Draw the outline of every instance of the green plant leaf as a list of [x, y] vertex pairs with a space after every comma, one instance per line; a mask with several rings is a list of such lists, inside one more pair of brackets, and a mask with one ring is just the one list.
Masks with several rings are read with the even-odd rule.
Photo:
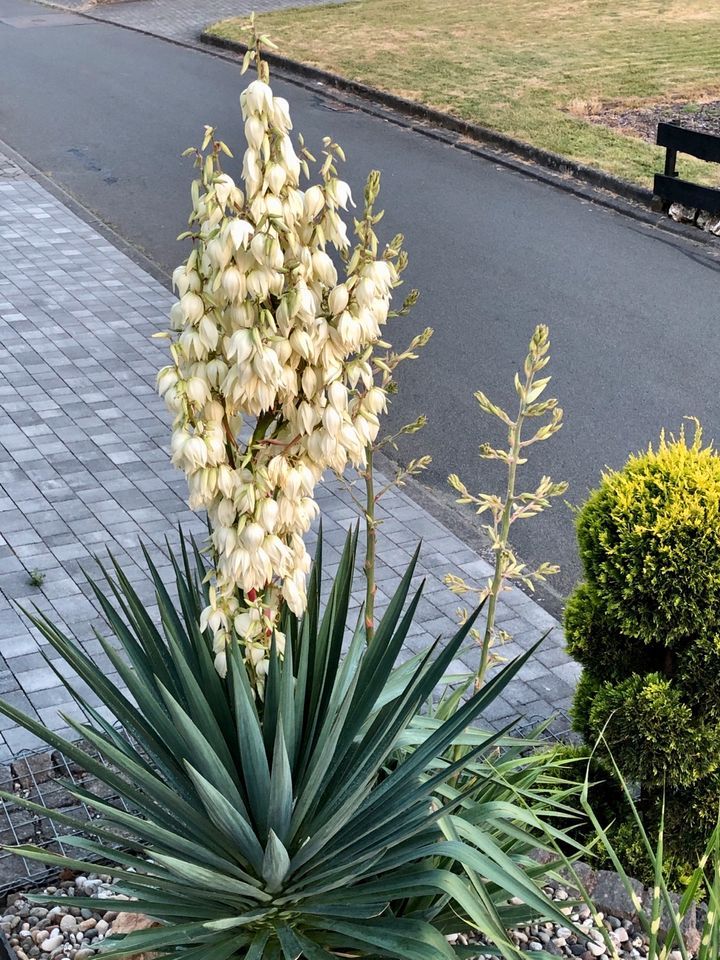
[[281, 889], [290, 869], [290, 859], [286, 849], [273, 830], [270, 828], [262, 868], [262, 876], [265, 881], [267, 890], [271, 893], [276, 893]]

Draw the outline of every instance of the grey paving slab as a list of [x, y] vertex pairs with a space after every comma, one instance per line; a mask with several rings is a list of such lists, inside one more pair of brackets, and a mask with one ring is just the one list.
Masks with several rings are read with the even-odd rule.
[[[185, 507], [185, 479], [168, 464], [169, 420], [154, 390], [154, 370], [166, 362], [165, 351], [150, 335], [165, 324], [171, 294], [26, 175], [0, 156], [0, 587], [0, 695], [30, 709], [55, 729], [65, 727], [57, 712], [67, 712], [67, 693], [45, 659], [49, 649], [38, 630], [20, 615], [14, 605], [33, 606], [80, 639], [88, 653], [105, 663], [93, 631], [103, 626], [80, 568], [93, 568], [93, 555], [110, 547], [145, 600], [153, 604], [153, 590], [142, 565], [140, 542], [146, 543], [165, 571], [169, 565], [161, 553], [167, 536], [174, 544], [177, 525], [203, 536], [205, 521]], [[426, 589], [403, 656], [410, 656], [453, 629], [460, 601], [441, 582], [447, 571], [480, 581], [491, 572], [487, 562], [401, 491], [392, 491], [382, 503], [379, 536], [380, 607], [398, 584], [420, 536], [424, 537], [417, 576], [426, 578]], [[487, 719], [498, 723], [512, 716], [547, 717], [567, 703], [579, 670], [564, 653], [562, 631], [556, 620], [525, 595], [513, 589], [502, 597], [499, 620], [513, 638], [505, 653], [515, 657], [547, 632], [547, 640], [494, 707]], [[331, 569], [357, 513], [347, 488], [329, 476], [317, 492], [324, 520], [326, 562]], [[34, 739], [12, 724], [0, 723], [0, 763], [11, 753], [36, 745]], [[480, 656], [471, 644], [452, 668], [473, 670]], [[30, 585], [33, 570], [45, 576], [41, 587]], [[353, 606], [361, 603], [361, 582]]]
[[284, 8], [318, 5], [328, 0], [121, 0], [117, 2], [93, 2], [89, 0], [43, 0], [47, 5], [81, 11], [101, 20], [130, 27], [174, 40], [196, 40], [203, 29], [213, 23], [226, 18], [248, 16], [253, 12], [262, 13]]

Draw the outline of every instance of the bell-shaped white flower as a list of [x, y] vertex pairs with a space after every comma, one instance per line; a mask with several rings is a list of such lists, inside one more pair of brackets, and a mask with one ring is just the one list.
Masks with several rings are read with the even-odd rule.
[[305, 191], [304, 198], [304, 207], [305, 215], [308, 220], [314, 220], [320, 213], [325, 205], [325, 197], [321, 187], [315, 185], [310, 187]]
[[253, 226], [246, 220], [237, 218], [233, 218], [227, 225], [227, 234], [234, 251], [247, 248], [249, 241], [253, 234], [254, 230]]
[[271, 115], [273, 111], [273, 98], [272, 91], [269, 85], [260, 80], [255, 80], [250, 83], [245, 92], [245, 104], [247, 109], [250, 113]]
[[215, 194], [218, 200], [218, 202], [224, 206], [228, 201], [235, 186], [234, 182], [230, 176], [226, 174], [221, 174], [216, 178], [215, 185]]
[[257, 113], [249, 116], [245, 123], [245, 135], [250, 147], [259, 152], [262, 146], [267, 133], [265, 126]]
[[197, 294], [191, 291], [187, 291], [180, 299], [180, 304], [184, 318], [190, 323], [194, 324], [198, 322], [204, 313], [204, 306], [202, 298]]
[[199, 377], [193, 376], [185, 383], [185, 391], [188, 398], [194, 404], [199, 407], [203, 406], [209, 398], [210, 394], [207, 382]]

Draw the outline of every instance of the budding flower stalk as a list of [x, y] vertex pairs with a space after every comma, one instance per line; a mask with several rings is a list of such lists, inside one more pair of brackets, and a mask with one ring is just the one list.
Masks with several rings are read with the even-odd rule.
[[[473, 587], [462, 578], [452, 574], [445, 576], [445, 583], [458, 595], [471, 593], [483, 600], [487, 598], [487, 619], [482, 636], [474, 629], [470, 632], [481, 645], [481, 657], [475, 680], [476, 689], [481, 688], [492, 659], [491, 649], [496, 638], [495, 618], [498, 599], [511, 581], [519, 582], [530, 590], [560, 570], [556, 565], [544, 562], [532, 571], [516, 557], [510, 542], [511, 527], [518, 521], [537, 515], [549, 507], [552, 498], [564, 495], [568, 486], [566, 482], [554, 482], [545, 475], [534, 491], [518, 493], [516, 488], [518, 468], [526, 463], [528, 448], [540, 441], [548, 439], [562, 428], [563, 413], [555, 398], [540, 399], [551, 379], [537, 376], [549, 363], [549, 332], [546, 325], [538, 325], [533, 334], [521, 374], [515, 374], [515, 388], [518, 399], [518, 412], [515, 420], [481, 391], [474, 394], [481, 410], [501, 421], [507, 429], [508, 449], [496, 449], [487, 444], [480, 445], [481, 458], [500, 461], [505, 465], [507, 477], [504, 497], [486, 493], [472, 494], [456, 474], [450, 474], [449, 483], [459, 495], [456, 502], [473, 505], [477, 515], [489, 514], [491, 521], [483, 526], [489, 540], [495, 559], [493, 575], [483, 587]], [[547, 418], [529, 438], [522, 432], [528, 421], [536, 418]]]

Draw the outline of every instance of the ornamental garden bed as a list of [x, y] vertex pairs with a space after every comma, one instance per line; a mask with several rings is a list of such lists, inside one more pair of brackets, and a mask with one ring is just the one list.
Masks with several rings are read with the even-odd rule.
[[[37, 868], [34, 861], [12, 855], [7, 849], [0, 853], [0, 900], [7, 904], [0, 914], [0, 960], [60, 960], [91, 960], [106, 938], [145, 929], [154, 925], [148, 918], [131, 913], [72, 905], [63, 901], [84, 896], [89, 902], [118, 897], [110, 872], [78, 873], [67, 869]], [[570, 927], [558, 922], [535, 923], [510, 932], [519, 949], [533, 954], [542, 950], [553, 956], [588, 960], [609, 955], [602, 934], [609, 935], [619, 958], [646, 958], [649, 941], [638, 920], [638, 910], [621, 879], [615, 872], [594, 869], [583, 862], [574, 866], [592, 900], [596, 913], [583, 903], [578, 890], [559, 880], [548, 883], [543, 890], [567, 917]], [[0, 770], [6, 790], [63, 814], [87, 818], [87, 836], [92, 836], [92, 812], [86, 805], [79, 805], [63, 784], [73, 784], [116, 803], [119, 799], [96, 778], [57, 751], [25, 751]], [[0, 805], [0, 844], [32, 842], [50, 851], [66, 853], [71, 849], [60, 838], [68, 831], [51, 816], [34, 817], [7, 798]], [[695, 909], [685, 912], [683, 931], [686, 946], [693, 956], [700, 940]], [[448, 936], [451, 942], [470, 947], [477, 942], [477, 960], [492, 960], [493, 955], [482, 951], [483, 938], [468, 932]], [[633, 891], [648, 913], [651, 909], [651, 891], [637, 881], [632, 881]], [[661, 921], [661, 933], [668, 932], [667, 914]], [[54, 902], [36, 903], [35, 893]], [[548, 861], [548, 854], [537, 853], [538, 861]]]

